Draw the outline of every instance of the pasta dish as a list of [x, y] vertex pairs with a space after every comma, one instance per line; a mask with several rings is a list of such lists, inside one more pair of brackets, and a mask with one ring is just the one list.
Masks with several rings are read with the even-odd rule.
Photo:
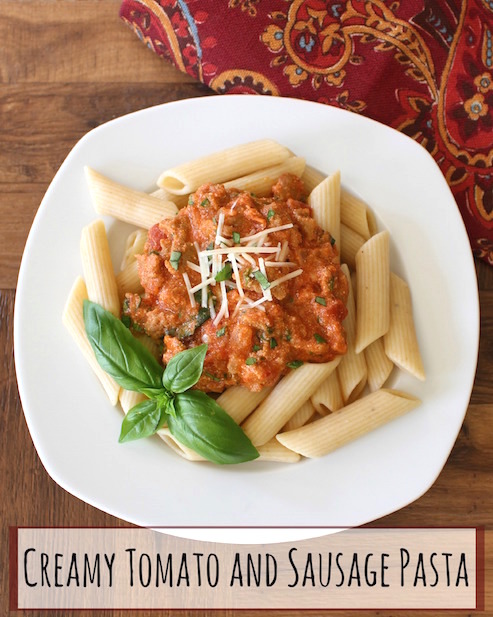
[[157, 180], [158, 187], [151, 195], [122, 185], [89, 168], [87, 180], [97, 214], [128, 222], [136, 229], [128, 236], [119, 273], [112, 262], [105, 223], [99, 218], [81, 230], [82, 274], [74, 283], [62, 317], [65, 324], [95, 372], [113, 405], [119, 404], [125, 414], [120, 435], [121, 442], [157, 434], [177, 453], [189, 461], [209, 460], [221, 464], [260, 460], [291, 462], [323, 456], [420, 405], [413, 395], [386, 387], [393, 372], [402, 370], [420, 380], [426, 379], [414, 324], [410, 288], [391, 268], [389, 230], [378, 230], [373, 213], [366, 203], [342, 186], [338, 169], [327, 175], [306, 165], [305, 160], [271, 139], [238, 145], [165, 170]]

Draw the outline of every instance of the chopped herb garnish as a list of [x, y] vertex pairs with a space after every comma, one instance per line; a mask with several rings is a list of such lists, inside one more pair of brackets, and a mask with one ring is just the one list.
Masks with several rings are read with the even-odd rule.
[[210, 200], [207, 198], [206, 198], [202, 200], [200, 204], [201, 207], [205, 207], [209, 205], [210, 205]]
[[201, 307], [198, 312], [196, 317], [197, 323], [197, 327], [199, 327], [204, 323], [210, 318], [210, 312], [208, 308], [202, 307]]
[[303, 361], [299, 360], [297, 360], [287, 363], [287, 365], [289, 368], [296, 369], [303, 365]]
[[200, 303], [201, 302], [202, 292], [203, 291], [199, 290], [194, 293], [194, 297], [196, 301], [196, 302]]
[[322, 344], [326, 344], [327, 342], [322, 336], [317, 333], [315, 333], [314, 336], [315, 340], [319, 343]]
[[270, 209], [267, 214], [267, 220], [270, 221], [275, 214], [275, 211], [271, 209]]
[[214, 381], [219, 382], [220, 380], [221, 379], [212, 374], [206, 371], [204, 371], [204, 374], [208, 377]]
[[213, 250], [214, 248], [214, 242], [208, 243], [210, 244], [206, 246], [207, 250]]
[[264, 274], [259, 270], [258, 270], [253, 273], [255, 277], [263, 290], [267, 289], [270, 287], [270, 283]]
[[270, 341], [270, 348], [273, 349], [278, 346], [278, 344], [275, 338], [271, 338]]
[[333, 237], [332, 236], [330, 241], [332, 246], [333, 245], [335, 244], [335, 238]]
[[225, 281], [231, 279], [232, 273], [232, 268], [231, 263], [227, 262], [225, 266], [219, 271], [215, 277], [216, 282], [217, 281]]
[[335, 283], [334, 277], [331, 277], [330, 281], [329, 282], [329, 287], [330, 291], [333, 291], [334, 287], [334, 283]]
[[256, 364], [257, 361], [256, 358], [250, 357], [246, 359], [245, 364], [247, 365], [251, 365]]
[[315, 302], [319, 303], [321, 305], [326, 306], [326, 302], [325, 298], [318, 296], [315, 298]]
[[285, 340], [289, 342], [291, 341], [292, 337], [290, 330], [287, 330], [285, 336]]
[[241, 239], [240, 235], [237, 231], [233, 232], [233, 240], [235, 244], [239, 244]]
[[160, 255], [160, 252], [156, 250], [151, 250], [149, 253], [149, 254]]
[[176, 271], [177, 269], [178, 271], [179, 263], [182, 253], [179, 251], [172, 251], [170, 258], [170, 263]]
[[225, 327], [222, 327], [222, 328], [216, 331], [216, 337], [221, 337], [225, 335]]
[[261, 346], [257, 344], [253, 346], [253, 351], [255, 351], [255, 352], [260, 350], [261, 348]]
[[194, 201], [193, 196], [190, 196], [188, 200], [188, 205], [194, 205]]

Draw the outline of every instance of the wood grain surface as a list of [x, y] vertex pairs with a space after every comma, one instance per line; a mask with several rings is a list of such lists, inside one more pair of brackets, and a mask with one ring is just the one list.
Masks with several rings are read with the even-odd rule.
[[[33, 446], [24, 418], [17, 390], [13, 353], [13, 312], [17, 274], [24, 246], [34, 215], [53, 176], [72, 147], [87, 131], [114, 117], [159, 103], [210, 94], [207, 88], [180, 73], [150, 52], [118, 18], [119, 0], [0, 0], [0, 372], [0, 411], [2, 415], [0, 435], [0, 521], [0, 590], [1, 614], [8, 614], [8, 526], [122, 526], [126, 524], [80, 501], [57, 486], [46, 473]], [[378, 526], [478, 526], [486, 529], [486, 614], [493, 614], [493, 560], [490, 556], [493, 536], [493, 268], [477, 262], [481, 312], [481, 340], [476, 380], [465, 422], [444, 469], [431, 489], [413, 504], [372, 524]], [[404, 611], [362, 611], [364, 615], [392, 617], [418, 614]], [[64, 611], [63, 615], [129, 615], [124, 611], [92, 612]], [[234, 615], [236, 611], [182, 611], [195, 616]], [[350, 616], [352, 611], [316, 611], [317, 615]], [[299, 611], [270, 611], [269, 615], [290, 617]], [[248, 617], [267, 613], [246, 610], [236, 613]], [[449, 617], [468, 614], [459, 610], [440, 613]], [[33, 616], [50, 614], [42, 611], [28, 611]], [[163, 616], [170, 617], [176, 611], [162, 611]], [[139, 611], [140, 615], [156, 615], [150, 611]]]

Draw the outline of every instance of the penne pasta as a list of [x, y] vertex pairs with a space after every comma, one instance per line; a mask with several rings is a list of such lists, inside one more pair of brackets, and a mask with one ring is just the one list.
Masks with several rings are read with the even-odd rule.
[[[310, 400], [314, 408], [321, 416], [325, 416], [330, 412], [338, 410], [344, 405], [344, 401], [342, 395], [338, 376], [336, 369], [321, 385], [312, 396]], [[298, 428], [293, 426], [292, 428]]]
[[163, 219], [175, 216], [178, 210], [173, 202], [160, 199], [149, 194], [131, 189], [115, 182], [86, 166], [86, 175], [95, 209], [101, 215], [109, 215], [119, 220], [147, 229]]
[[265, 461], [285, 463], [297, 463], [302, 457], [297, 453], [285, 447], [274, 438], [265, 444], [257, 448], [260, 456], [254, 461]]
[[236, 386], [228, 389], [218, 397], [217, 402], [233, 419], [237, 424], [241, 424], [250, 414], [271, 392], [273, 388], [264, 388], [259, 392], [253, 392], [241, 386]]
[[349, 292], [347, 303], [347, 307], [348, 313], [343, 323], [346, 332], [347, 350], [337, 369], [337, 374], [339, 379], [341, 394], [344, 402], [346, 403], [359, 395], [365, 386], [367, 378], [367, 369], [364, 354], [355, 352], [356, 324], [356, 310], [350, 275], [347, 265], [343, 264], [341, 267], [348, 280]]
[[144, 401], [147, 397], [141, 393], [134, 391], [126, 390], [122, 388], [119, 393], [119, 399], [120, 405], [125, 415], [135, 406], [140, 403]]
[[308, 165], [305, 168], [301, 177], [304, 183], [307, 194], [311, 193], [314, 188], [324, 180], [328, 175], [323, 173]]
[[178, 209], [178, 210], [187, 205], [189, 197], [189, 194], [179, 195], [175, 195], [166, 190], [162, 188], [159, 188], [154, 191], [150, 193], [151, 196], [159, 199], [163, 201], [173, 202]]
[[346, 263], [350, 269], [354, 271], [356, 267], [356, 255], [365, 242], [364, 238], [352, 229], [341, 223], [340, 228], [340, 258], [342, 263]]
[[266, 139], [238, 145], [222, 151], [211, 154], [173, 168], [162, 173], [158, 180], [158, 186], [165, 189], [174, 194], [181, 195], [194, 192], [204, 182], [221, 183], [259, 170], [267, 167], [279, 164], [290, 156], [289, 150], [275, 141]]
[[120, 316], [120, 303], [117, 284], [111, 259], [110, 251], [104, 223], [100, 220], [96, 220], [82, 230], [80, 247], [83, 270], [88, 293], [89, 300], [97, 303], [118, 317]]
[[384, 349], [383, 339], [380, 338], [375, 341], [365, 348], [364, 353], [367, 366], [368, 374], [367, 380], [370, 391], [375, 391], [381, 388], [385, 383], [393, 370], [394, 364], [387, 356]]
[[291, 173], [300, 176], [305, 166], [305, 160], [300, 157], [290, 157], [278, 165], [261, 170], [245, 176], [240, 177], [225, 183], [225, 188], [229, 190], [233, 188], [243, 191], [247, 191], [255, 194], [258, 196], [264, 196], [269, 194], [273, 185], [282, 174]]
[[421, 380], [425, 380], [425, 373], [416, 334], [412, 310], [412, 301], [408, 285], [396, 275], [391, 272], [390, 279], [390, 324], [389, 329], [384, 338], [385, 353], [394, 364]]
[[341, 191], [340, 182], [340, 172], [337, 171], [325, 179], [312, 190], [308, 198], [308, 203], [312, 208], [314, 219], [321, 228], [330, 233], [335, 242], [336, 246], [339, 251], [340, 243], [340, 195]]
[[282, 428], [282, 431], [286, 431], [295, 429], [300, 427], [309, 422], [311, 418], [315, 415], [315, 408], [310, 399], [301, 406]]
[[356, 256], [356, 271], [357, 289], [356, 298], [357, 306], [355, 351], [360, 354], [368, 345], [385, 334], [389, 327], [390, 314], [389, 307], [389, 279], [390, 275], [389, 258], [389, 231], [382, 231], [371, 238], [361, 247]]
[[124, 298], [126, 293], [142, 293], [143, 289], [140, 278], [138, 268], [138, 263], [135, 259], [127, 265], [122, 271], [120, 271], [116, 277], [117, 286], [120, 299]]
[[276, 436], [277, 440], [286, 447], [304, 456], [311, 458], [323, 456], [404, 414], [413, 409], [420, 404], [419, 399], [399, 391], [382, 389], [354, 402], [347, 406], [321, 419], [293, 431], [281, 433]]
[[340, 362], [340, 356], [330, 362], [319, 364], [305, 364], [296, 369], [294, 369], [277, 384], [269, 395], [246, 420], [242, 426], [244, 431], [255, 446], [264, 444], [276, 435], [279, 431], [301, 406], [306, 402], [322, 383], [333, 372]]
[[367, 240], [376, 233], [377, 228], [375, 219], [373, 213], [366, 204], [359, 198], [343, 189], [341, 196], [341, 222]]
[[196, 462], [203, 462], [206, 460], [198, 454], [186, 446], [177, 441], [175, 437], [171, 433], [167, 427], [165, 427], [156, 432], [159, 436], [174, 452], [178, 454], [182, 457], [189, 461]]
[[140, 254], [144, 251], [144, 247], [148, 237], [148, 231], [143, 229], [138, 229], [134, 231], [127, 237], [125, 245], [124, 255], [122, 259], [121, 270], [124, 270], [126, 266], [135, 261], [136, 255]]
[[83, 315], [83, 301], [88, 298], [87, 289], [82, 277], [78, 277], [71, 290], [62, 315], [62, 321], [101, 383], [112, 405], [116, 405], [118, 401], [120, 386], [102, 369], [97, 361], [86, 334]]

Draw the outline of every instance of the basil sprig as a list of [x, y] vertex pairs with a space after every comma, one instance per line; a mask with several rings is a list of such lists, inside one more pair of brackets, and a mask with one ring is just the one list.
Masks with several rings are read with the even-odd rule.
[[126, 442], [150, 436], [167, 424], [171, 433], [178, 441], [212, 462], [220, 464], [235, 464], [255, 459], [260, 455], [238, 424], [211, 398], [203, 392], [190, 389], [199, 381], [208, 345], [201, 345], [179, 353], [169, 361], [164, 371], [155, 358], [131, 333], [119, 319], [95, 303], [85, 300], [83, 309], [86, 333], [99, 364], [121, 387], [145, 394], [149, 398], [130, 409], [123, 421], [119, 441]]

